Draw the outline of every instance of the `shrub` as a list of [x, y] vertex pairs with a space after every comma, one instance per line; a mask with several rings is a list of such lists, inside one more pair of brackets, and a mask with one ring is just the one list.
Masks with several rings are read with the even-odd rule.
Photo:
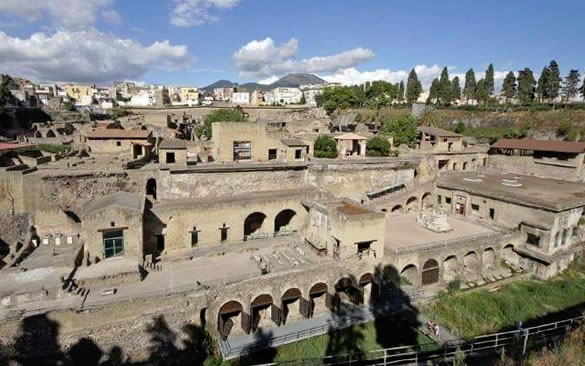
[[368, 140], [366, 147], [366, 154], [369, 156], [388, 156], [390, 152], [391, 145], [386, 138], [380, 136], [376, 136]]
[[206, 116], [204, 120], [204, 127], [203, 134], [209, 139], [212, 135], [212, 122], [247, 122], [247, 116], [241, 107], [237, 107], [232, 109], [219, 109], [214, 111]]
[[337, 158], [337, 146], [335, 141], [329, 136], [321, 135], [316, 140], [314, 144], [314, 153], [315, 157], [320, 158]]
[[395, 117], [383, 123], [380, 130], [380, 134], [383, 136], [392, 135], [394, 139], [394, 145], [397, 146], [404, 144], [409, 146], [413, 146], [415, 142], [417, 133], [416, 120], [412, 116], [404, 115]]
[[462, 134], [465, 132], [465, 124], [461, 121], [459, 121], [456, 126], [454, 130], [455, 133]]
[[452, 292], [460, 290], [461, 286], [461, 279], [458, 278], [448, 283], [448, 289], [451, 293]]

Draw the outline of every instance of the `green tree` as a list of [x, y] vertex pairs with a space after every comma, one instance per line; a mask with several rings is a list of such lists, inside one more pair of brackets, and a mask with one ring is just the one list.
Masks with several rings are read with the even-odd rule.
[[333, 112], [338, 109], [345, 109], [355, 107], [360, 105], [360, 102], [355, 93], [355, 88], [345, 87], [340, 87], [336, 88], [326, 88], [322, 94], [322, 98], [323, 106], [328, 114], [334, 113]]
[[433, 109], [434, 108], [425, 108], [422, 113], [419, 117], [418, 120], [418, 124], [421, 126], [432, 127], [436, 127], [437, 125], [437, 118], [436, 114]]
[[486, 87], [485, 79], [481, 79], [477, 82], [476, 99], [479, 105], [482, 102], [487, 104], [487, 99], [488, 101], [489, 97]]
[[416, 121], [411, 115], [404, 115], [402, 116], [395, 117], [387, 121], [383, 122], [379, 132], [381, 136], [393, 136], [394, 146], [399, 146], [403, 144], [408, 146], [413, 147], [415, 143], [417, 134], [417, 128]]
[[330, 115], [335, 111], [337, 107], [337, 103], [336, 102], [332, 100], [329, 100], [324, 103], [324, 106], [323, 106], [327, 114]]
[[460, 80], [458, 76], [457, 76], [453, 78], [452, 83], [451, 90], [452, 90], [451, 94], [452, 98], [452, 101], [456, 101], [461, 100], [461, 93]]
[[565, 105], [567, 105], [571, 99], [577, 96], [579, 89], [580, 75], [578, 70], [572, 69], [569, 73], [565, 78], [563, 85], [562, 91], [563, 97], [565, 101]]
[[337, 158], [337, 146], [335, 141], [330, 137], [325, 135], [321, 135], [315, 140], [314, 147], [314, 153], [315, 157], [320, 158]]
[[306, 103], [306, 98], [304, 93], [303, 92], [301, 99], [300, 98], [300, 103], [301, 105], [305, 105]]
[[518, 72], [518, 92], [517, 90], [519, 100], [522, 105], [528, 105], [532, 103], [535, 97], [535, 89], [536, 81], [533, 74], [532, 70], [528, 68], [523, 69]]
[[510, 71], [506, 76], [503, 82], [502, 90], [502, 94], [506, 99], [506, 104], [508, 103], [510, 99], [513, 99], [516, 95], [517, 91], [516, 78], [513, 72]]
[[486, 100], [486, 105], [488, 100], [492, 97], [493, 97], [495, 90], [495, 84], [494, 69], [493, 64], [490, 63], [487, 70], [486, 69], [485, 78], [485, 87], [486, 93], [488, 97]]
[[375, 136], [368, 140], [366, 147], [366, 154], [369, 156], [389, 156], [391, 148], [390, 142], [385, 138], [381, 136]]
[[438, 102], [440, 95], [440, 83], [439, 79], [435, 78], [432, 82], [431, 86], [429, 90], [429, 94], [427, 99], [427, 103], [430, 104], [435, 104]]
[[585, 76], [583, 82], [583, 83], [580, 89], [580, 93], [583, 99], [585, 100]]
[[203, 133], [208, 139], [212, 137], [212, 122], [247, 122], [247, 115], [240, 106], [230, 109], [220, 109], [216, 110], [205, 116], [204, 121]]
[[475, 75], [475, 71], [474, 73], [473, 69], [469, 69], [466, 73], [465, 78], [465, 83], [463, 91], [463, 96], [464, 96], [466, 100], [466, 104], [468, 104], [470, 99], [475, 101], [476, 97], [477, 89], [477, 85]]
[[415, 69], [412, 69], [409, 74], [407, 82], [406, 93], [406, 99], [409, 104], [411, 104], [417, 101], [423, 91], [422, 85], [419, 80]]
[[405, 86], [403, 81], [400, 81], [399, 88], [399, 90], [397, 100], [399, 103], [403, 103], [405, 96]]
[[542, 71], [539, 78], [537, 85], [536, 91], [538, 98], [539, 102], [541, 103], [546, 100], [550, 100], [550, 93], [551, 95], [550, 89], [551, 85], [550, 81], [551, 73], [549, 68], [545, 66]]
[[4, 75], [0, 75], [2, 81], [0, 84], [0, 129], [6, 129], [10, 128], [11, 123], [11, 119], [7, 111], [7, 105], [14, 104], [14, 97], [10, 92], [8, 84], [9, 84], [9, 77]]
[[562, 79], [560, 73], [559, 67], [556, 61], [552, 60], [549, 65], [549, 87], [548, 87], [550, 102], [554, 102], [559, 97]]
[[461, 121], [459, 121], [456, 126], [454, 130], [455, 133], [462, 134], [464, 133], [466, 128], [464, 123]]
[[452, 100], [452, 85], [450, 80], [448, 71], [447, 67], [444, 67], [441, 74], [439, 82], [439, 90], [438, 92], [440, 101], [442, 105], [450, 105]]

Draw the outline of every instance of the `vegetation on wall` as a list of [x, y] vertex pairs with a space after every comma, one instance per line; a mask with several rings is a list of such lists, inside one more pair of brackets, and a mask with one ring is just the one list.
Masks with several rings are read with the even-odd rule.
[[212, 123], [217, 122], [247, 122], [248, 117], [241, 107], [237, 106], [237, 107], [229, 109], [220, 109], [216, 110], [205, 116], [203, 130], [203, 135], [210, 139], [212, 135]]

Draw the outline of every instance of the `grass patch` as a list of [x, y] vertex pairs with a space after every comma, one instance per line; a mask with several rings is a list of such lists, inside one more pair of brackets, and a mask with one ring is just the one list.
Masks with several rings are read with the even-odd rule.
[[585, 274], [570, 269], [567, 273], [547, 282], [541, 282], [526, 280], [505, 285], [497, 292], [489, 292], [485, 290], [465, 293], [444, 293], [433, 303], [423, 308], [424, 312], [434, 319], [457, 331], [462, 337], [469, 338], [479, 335], [493, 332], [516, 325], [518, 321], [525, 321], [565, 309], [585, 302]]
[[67, 147], [63, 145], [49, 144], [39, 144], [38, 146], [39, 150], [49, 153], [60, 153], [68, 149], [67, 148]]
[[318, 359], [330, 355], [336, 355], [359, 352], [366, 352], [386, 348], [410, 345], [423, 344], [427, 345], [434, 344], [432, 340], [419, 331], [400, 316], [381, 316], [374, 321], [354, 326], [279, 347], [274, 350], [261, 351], [235, 363], [243, 365], [270, 362], [280, 362], [289, 360], [310, 359]]

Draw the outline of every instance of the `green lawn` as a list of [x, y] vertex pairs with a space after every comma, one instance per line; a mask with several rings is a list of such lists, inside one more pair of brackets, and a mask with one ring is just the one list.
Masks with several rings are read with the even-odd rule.
[[433, 304], [426, 306], [423, 310], [430, 318], [434, 319], [459, 332], [459, 335], [468, 338], [500, 330], [500, 329], [516, 325], [518, 321], [525, 321], [551, 313], [557, 312], [585, 302], [585, 274], [575, 271], [570, 271], [548, 282], [540, 282], [528, 280], [519, 281], [505, 285], [497, 292], [490, 292], [483, 290], [472, 292], [457, 292], [440, 296]]
[[433, 341], [421, 333], [417, 329], [401, 318], [397, 317], [381, 317], [377, 320], [297, 342], [282, 346], [276, 349], [260, 352], [234, 363], [245, 364], [250, 364], [314, 358], [322, 358], [326, 355], [337, 355], [363, 351], [364, 352], [378, 349], [419, 344], [432, 344]]

